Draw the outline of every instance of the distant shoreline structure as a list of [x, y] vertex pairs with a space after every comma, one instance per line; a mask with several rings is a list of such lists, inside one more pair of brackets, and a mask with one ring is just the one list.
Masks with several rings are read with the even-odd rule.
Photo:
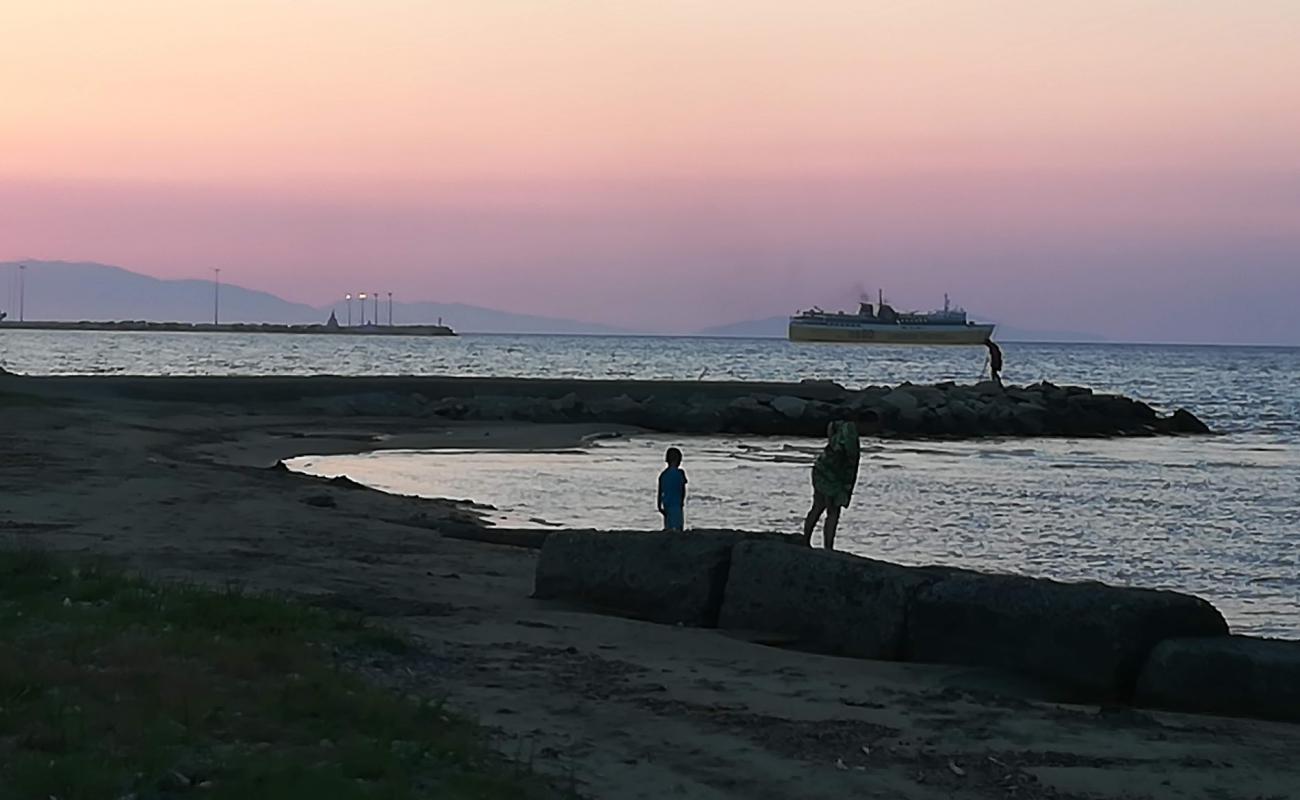
[[304, 334], [370, 336], [416, 336], [441, 337], [457, 335], [449, 326], [437, 324], [405, 325], [377, 325], [371, 324], [351, 326], [320, 324], [234, 323], [200, 323], [133, 321], [26, 321], [0, 320], [0, 330], [94, 331], [107, 332], [221, 333]]

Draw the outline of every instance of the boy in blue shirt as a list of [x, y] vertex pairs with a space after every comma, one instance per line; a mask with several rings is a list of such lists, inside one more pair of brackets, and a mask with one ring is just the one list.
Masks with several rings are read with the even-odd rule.
[[680, 531], [684, 529], [684, 504], [687, 480], [685, 472], [680, 468], [682, 453], [677, 447], [670, 447], [666, 452], [665, 458], [667, 466], [659, 476], [657, 500], [658, 511], [664, 516], [664, 531]]

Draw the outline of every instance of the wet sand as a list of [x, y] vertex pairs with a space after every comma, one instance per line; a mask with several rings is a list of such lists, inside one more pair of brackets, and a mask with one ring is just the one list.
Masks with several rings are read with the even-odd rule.
[[1048, 703], [1027, 684], [976, 669], [860, 661], [792, 652], [712, 631], [654, 625], [547, 605], [529, 599], [536, 551], [472, 540], [479, 528], [472, 504], [404, 498], [268, 468], [284, 457], [396, 447], [557, 447], [612, 426], [443, 423], [425, 420], [281, 416], [249, 403], [153, 402], [104, 395], [55, 403], [0, 394], [0, 534], [7, 543], [105, 557], [159, 578], [237, 585], [300, 596], [324, 605], [361, 611], [409, 633], [422, 646], [415, 656], [355, 665], [380, 681], [445, 698], [497, 731], [501, 750], [574, 782], [580, 794], [602, 798], [1134, 798], [1287, 798], [1300, 794], [1300, 726]]

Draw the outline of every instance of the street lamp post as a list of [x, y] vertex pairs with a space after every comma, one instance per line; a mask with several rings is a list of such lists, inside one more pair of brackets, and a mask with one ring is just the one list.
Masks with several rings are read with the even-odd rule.
[[393, 292], [387, 292], [388, 300], [388, 324], [391, 328], [393, 324]]
[[366, 306], [365, 301], [368, 295], [364, 292], [358, 293], [358, 295], [361, 318], [360, 323], [363, 327], [366, 325]]
[[352, 310], [352, 297], [351, 293], [346, 293], [345, 296], [347, 307], [347, 324], [350, 328], [352, 324], [351, 316]]
[[19, 322], [25, 321], [25, 278], [26, 264], [19, 264]]
[[377, 327], [380, 323], [379, 306], [380, 294], [379, 292], [373, 292], [374, 304], [374, 323]]
[[219, 295], [220, 281], [219, 283], [220, 268], [214, 268], [214, 320], [213, 322], [214, 326], [219, 324]]

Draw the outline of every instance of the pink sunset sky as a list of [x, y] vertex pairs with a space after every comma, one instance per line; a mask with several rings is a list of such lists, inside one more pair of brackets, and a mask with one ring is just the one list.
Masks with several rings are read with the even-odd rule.
[[1300, 342], [1300, 4], [1291, 0], [960, 1], [597, 0], [227, 0], [223, 2], [10, 0], [0, 13], [0, 259], [96, 260], [167, 278], [211, 276], [320, 305], [359, 288], [673, 332], [818, 306], [849, 306], [859, 290], [883, 286], [900, 306], [934, 307], [948, 291], [977, 316], [1029, 328], [1091, 331], [1121, 340]]

